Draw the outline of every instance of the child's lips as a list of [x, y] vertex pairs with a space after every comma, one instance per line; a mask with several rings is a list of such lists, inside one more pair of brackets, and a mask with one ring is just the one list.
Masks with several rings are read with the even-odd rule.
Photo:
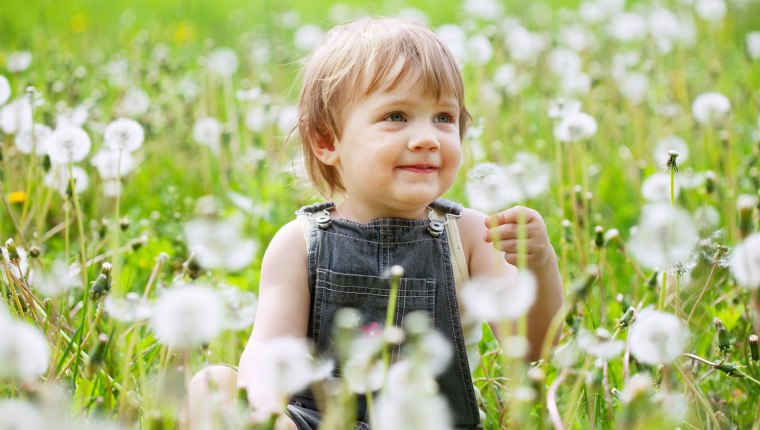
[[434, 165], [428, 164], [410, 164], [408, 165], [403, 165], [398, 167], [398, 169], [409, 172], [414, 173], [433, 173], [437, 171], [438, 167]]

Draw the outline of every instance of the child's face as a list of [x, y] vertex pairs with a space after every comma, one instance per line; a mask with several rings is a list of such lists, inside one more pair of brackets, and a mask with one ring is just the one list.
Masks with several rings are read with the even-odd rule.
[[426, 93], [415, 77], [406, 75], [393, 89], [380, 89], [354, 102], [344, 109], [342, 137], [334, 143], [334, 158], [327, 163], [336, 166], [346, 190], [346, 204], [359, 206], [365, 213], [374, 217], [390, 216], [408, 218], [420, 217], [423, 209], [452, 186], [461, 162], [461, 145], [459, 131], [459, 119], [460, 107], [456, 97], [452, 96], [438, 98]]

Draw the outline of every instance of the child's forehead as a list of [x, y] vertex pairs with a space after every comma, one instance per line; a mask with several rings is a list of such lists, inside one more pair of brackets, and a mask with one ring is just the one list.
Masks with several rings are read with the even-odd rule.
[[440, 77], [427, 76], [426, 71], [402, 60], [397, 60], [391, 66], [374, 71], [366, 70], [364, 74], [359, 76], [357, 80], [359, 98], [375, 95], [388, 96], [401, 94], [414, 94], [432, 98], [438, 101], [445, 100], [453, 100], [458, 106], [459, 96], [451, 82], [441, 82]]

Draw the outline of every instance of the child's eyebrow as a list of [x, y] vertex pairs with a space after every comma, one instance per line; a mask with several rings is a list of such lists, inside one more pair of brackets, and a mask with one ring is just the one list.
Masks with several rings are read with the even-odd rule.
[[[380, 98], [377, 103], [378, 107], [391, 106], [396, 106], [405, 107], [417, 105], [417, 101], [413, 99], [401, 97], [389, 97], [385, 98]], [[438, 107], [447, 109], [458, 110], [459, 108], [459, 102], [454, 98], [441, 98], [435, 103]]]

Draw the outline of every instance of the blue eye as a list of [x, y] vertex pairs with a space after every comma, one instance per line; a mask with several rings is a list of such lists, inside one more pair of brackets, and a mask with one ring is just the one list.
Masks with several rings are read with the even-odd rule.
[[450, 123], [454, 122], [452, 116], [446, 113], [440, 113], [434, 116], [434, 122], [439, 123]]
[[385, 119], [392, 122], [404, 122], [405, 120], [404, 116], [400, 113], [399, 112], [395, 112], [390, 114], [385, 118]]

